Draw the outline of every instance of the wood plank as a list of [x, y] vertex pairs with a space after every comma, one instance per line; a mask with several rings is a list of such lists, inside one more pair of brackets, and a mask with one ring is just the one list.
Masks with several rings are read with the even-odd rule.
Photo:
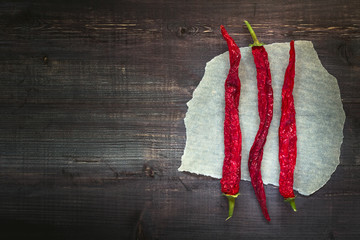
[[[273, 3], [266, 1], [198, 1], [194, 2], [141, 0], [117, 1], [21, 1], [1, 1], [0, 6], [0, 239], [34, 237], [41, 239], [204, 239], [246, 238], [269, 239], [355, 239], [359, 237], [360, 131], [359, 85], [360, 67], [360, 1], [280, 1]], [[219, 180], [177, 171], [186, 141], [183, 119], [187, 110], [186, 103], [201, 80], [206, 62], [227, 50], [219, 31], [220, 24], [224, 24], [239, 46], [246, 46], [252, 41], [243, 23], [244, 18], [251, 22], [262, 41], [269, 43], [296, 40], [312, 40], [325, 68], [338, 79], [347, 119], [345, 124], [340, 166], [326, 185], [310, 197], [297, 196], [297, 203], [299, 210], [295, 215], [283, 202], [276, 187], [266, 186], [268, 205], [272, 220], [269, 225], [263, 218], [249, 182], [241, 182], [242, 194], [239, 199], [233, 219], [224, 221], [227, 209], [226, 199], [219, 193]]]

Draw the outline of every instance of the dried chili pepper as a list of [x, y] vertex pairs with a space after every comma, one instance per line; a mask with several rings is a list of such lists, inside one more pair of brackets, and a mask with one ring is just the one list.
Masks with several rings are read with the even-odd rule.
[[295, 196], [293, 191], [294, 171], [296, 163], [297, 147], [296, 145], [297, 141], [296, 129], [295, 110], [294, 99], [292, 94], [294, 85], [295, 69], [295, 54], [294, 41], [290, 41], [289, 63], [285, 73], [284, 81], [282, 89], [282, 96], [281, 117], [279, 129], [279, 160], [280, 166], [279, 189], [280, 194], [285, 198], [285, 201], [289, 202], [294, 211], [296, 211]]
[[230, 65], [230, 69], [225, 82], [225, 108], [224, 131], [224, 150], [225, 156], [223, 166], [223, 172], [221, 181], [221, 188], [224, 195], [228, 198], [229, 204], [229, 215], [226, 220], [232, 217], [235, 203], [235, 200], [239, 194], [239, 185], [241, 174], [241, 151], [242, 141], [239, 120], [239, 113], [238, 109], [239, 105], [240, 90], [241, 86], [238, 74], [238, 70], [241, 57], [240, 50], [234, 41], [229, 35], [223, 25], [221, 27], [221, 31], [223, 36], [227, 43], [229, 51]]
[[254, 43], [250, 45], [252, 48], [252, 53], [254, 58], [254, 62], [256, 66], [257, 74], [258, 100], [258, 109], [260, 120], [259, 128], [249, 154], [248, 166], [252, 184], [257, 198], [260, 204], [263, 214], [268, 221], [270, 220], [266, 205], [266, 198], [261, 173], [261, 163], [263, 155], [263, 151], [273, 114], [273, 92], [271, 84], [271, 74], [268, 59], [268, 55], [262, 43], [259, 42], [252, 28], [246, 20], [245, 22], [254, 41]]

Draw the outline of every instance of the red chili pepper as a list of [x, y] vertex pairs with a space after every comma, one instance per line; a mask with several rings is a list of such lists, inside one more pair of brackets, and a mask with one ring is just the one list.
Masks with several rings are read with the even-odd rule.
[[239, 120], [239, 113], [238, 109], [239, 105], [240, 90], [241, 86], [238, 74], [238, 70], [241, 57], [240, 50], [232, 38], [228, 34], [223, 25], [221, 27], [221, 32], [228, 45], [230, 62], [230, 69], [225, 84], [225, 109], [224, 132], [224, 150], [225, 156], [223, 166], [223, 172], [221, 181], [221, 187], [222, 191], [229, 201], [229, 215], [226, 220], [232, 217], [235, 203], [235, 200], [239, 194], [239, 186], [241, 174], [241, 153], [242, 141]]
[[295, 196], [293, 191], [294, 171], [296, 163], [297, 149], [296, 143], [297, 143], [296, 127], [295, 112], [294, 99], [292, 94], [294, 85], [295, 69], [295, 56], [294, 41], [290, 41], [290, 52], [289, 63], [285, 73], [284, 83], [282, 89], [282, 96], [281, 117], [279, 129], [279, 160], [280, 166], [279, 189], [280, 193], [285, 199], [285, 201], [289, 202], [294, 211], [296, 211]]
[[248, 166], [252, 184], [257, 198], [260, 204], [263, 214], [268, 221], [270, 220], [266, 205], [266, 198], [261, 173], [261, 163], [263, 155], [263, 150], [266, 140], [270, 124], [272, 120], [273, 112], [273, 92], [271, 84], [271, 74], [268, 60], [268, 56], [263, 44], [258, 41], [254, 32], [249, 23], [246, 20], [245, 22], [254, 41], [254, 44], [251, 44], [253, 56], [257, 71], [258, 102], [258, 108], [260, 120], [259, 128], [253, 144], [249, 154], [249, 159]]

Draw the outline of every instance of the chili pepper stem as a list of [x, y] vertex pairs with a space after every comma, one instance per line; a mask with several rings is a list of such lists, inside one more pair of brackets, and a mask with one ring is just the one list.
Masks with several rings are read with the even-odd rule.
[[288, 202], [289, 202], [292, 208], [295, 212], [297, 211], [295, 201], [295, 197], [293, 198], [287, 198], [283, 201]]
[[251, 26], [247, 20], [244, 20], [245, 23], [254, 41], [254, 43], [249, 45], [252, 47], [255, 46], [263, 46], [264, 44], [259, 42], [255, 33]]
[[228, 198], [229, 206], [229, 215], [225, 221], [229, 220], [233, 215], [234, 208], [235, 204], [235, 199], [239, 196], [239, 192], [238, 194], [233, 195], [223, 194]]

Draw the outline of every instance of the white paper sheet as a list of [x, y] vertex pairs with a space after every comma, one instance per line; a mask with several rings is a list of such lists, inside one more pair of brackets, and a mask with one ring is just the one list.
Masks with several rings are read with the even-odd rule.
[[[294, 176], [294, 189], [304, 195], [310, 195], [322, 187], [329, 180], [339, 163], [340, 149], [343, 139], [343, 129], [345, 118], [338, 85], [336, 78], [329, 74], [322, 65], [311, 41], [295, 41], [296, 65], [295, 83], [293, 92], [295, 104], [298, 142], [297, 143], [298, 153]], [[224, 113], [224, 83], [229, 70], [229, 56], [227, 51], [207, 62], [203, 78], [193, 93], [193, 98], [187, 103], [188, 109], [185, 119], [186, 133], [187, 138], [186, 145], [179, 170], [218, 178], [222, 178], [222, 167], [224, 156], [223, 129]], [[290, 43], [275, 43], [264, 46], [268, 52], [274, 95], [274, 114], [265, 146], [261, 170], [264, 183], [278, 186], [279, 173], [278, 152], [278, 131], [281, 109], [281, 92], [289, 56]], [[257, 92], [256, 71], [250, 47], [240, 48], [242, 56], [239, 69], [239, 75], [241, 83], [241, 92], [239, 108], [240, 123], [242, 134], [242, 156], [241, 179], [249, 181], [248, 162], [249, 152], [254, 140], [259, 124], [257, 105]]]

